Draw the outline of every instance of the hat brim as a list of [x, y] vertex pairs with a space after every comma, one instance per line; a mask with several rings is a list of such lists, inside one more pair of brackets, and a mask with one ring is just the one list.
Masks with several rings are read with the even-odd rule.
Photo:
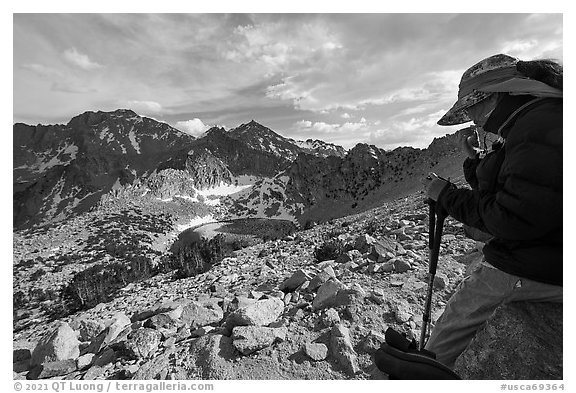
[[492, 93], [475, 90], [463, 97], [459, 98], [449, 111], [437, 122], [438, 125], [443, 126], [462, 124], [471, 121], [465, 110], [490, 96]]

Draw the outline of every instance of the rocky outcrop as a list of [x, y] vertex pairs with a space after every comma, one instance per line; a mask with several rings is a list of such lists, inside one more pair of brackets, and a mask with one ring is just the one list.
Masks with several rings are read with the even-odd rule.
[[558, 380], [563, 379], [563, 305], [551, 303], [536, 303], [516, 302], [500, 306], [477, 334], [467, 348], [456, 361], [455, 370], [463, 379], [510, 380]]
[[193, 183], [196, 188], [201, 189], [208, 188], [220, 185], [222, 183], [230, 184], [232, 181], [232, 174], [223, 161], [215, 156], [209, 150], [205, 149], [196, 153], [193, 149], [189, 154], [186, 163], [186, 169], [193, 180]]

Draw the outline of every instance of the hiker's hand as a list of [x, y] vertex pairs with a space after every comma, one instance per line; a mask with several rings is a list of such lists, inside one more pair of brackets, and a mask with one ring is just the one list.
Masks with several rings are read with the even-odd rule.
[[457, 136], [459, 144], [467, 155], [467, 156], [471, 158], [475, 158], [477, 153], [475, 148], [479, 147], [478, 136], [475, 129], [468, 128], [458, 131]]
[[452, 184], [448, 181], [439, 177], [434, 173], [429, 173], [428, 176], [421, 180], [425, 188], [426, 193], [429, 198], [437, 202], [439, 197], [443, 190]]

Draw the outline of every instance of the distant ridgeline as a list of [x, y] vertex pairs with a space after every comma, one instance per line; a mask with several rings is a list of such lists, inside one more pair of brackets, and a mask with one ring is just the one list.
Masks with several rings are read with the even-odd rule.
[[[129, 195], [132, 202], [176, 202], [180, 196], [189, 203], [203, 204], [223, 218], [265, 217], [291, 220], [301, 225], [314, 221], [318, 222], [371, 208], [391, 199], [415, 191], [419, 185], [419, 178], [432, 169], [446, 176], [460, 176], [462, 159], [453, 134], [434, 140], [428, 149], [400, 148], [387, 152], [374, 146], [359, 144], [348, 152], [339, 146], [317, 140], [297, 141], [284, 137], [254, 121], [230, 130], [214, 127], [197, 139], [164, 123], [138, 115], [132, 111], [122, 109], [111, 112], [86, 112], [73, 118], [66, 124], [32, 126], [20, 123], [13, 125], [14, 148], [14, 191], [13, 198], [14, 230], [49, 225], [95, 208], [103, 199]], [[216, 196], [222, 186], [231, 189], [220, 198], [212, 197], [205, 190], [212, 190]]]

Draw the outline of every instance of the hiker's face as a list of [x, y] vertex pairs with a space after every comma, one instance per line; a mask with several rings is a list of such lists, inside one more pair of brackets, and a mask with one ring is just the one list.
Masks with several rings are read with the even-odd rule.
[[466, 112], [475, 124], [481, 127], [484, 126], [489, 117], [495, 108], [496, 107], [497, 99], [496, 95], [493, 95], [488, 98], [470, 107], [466, 108]]

